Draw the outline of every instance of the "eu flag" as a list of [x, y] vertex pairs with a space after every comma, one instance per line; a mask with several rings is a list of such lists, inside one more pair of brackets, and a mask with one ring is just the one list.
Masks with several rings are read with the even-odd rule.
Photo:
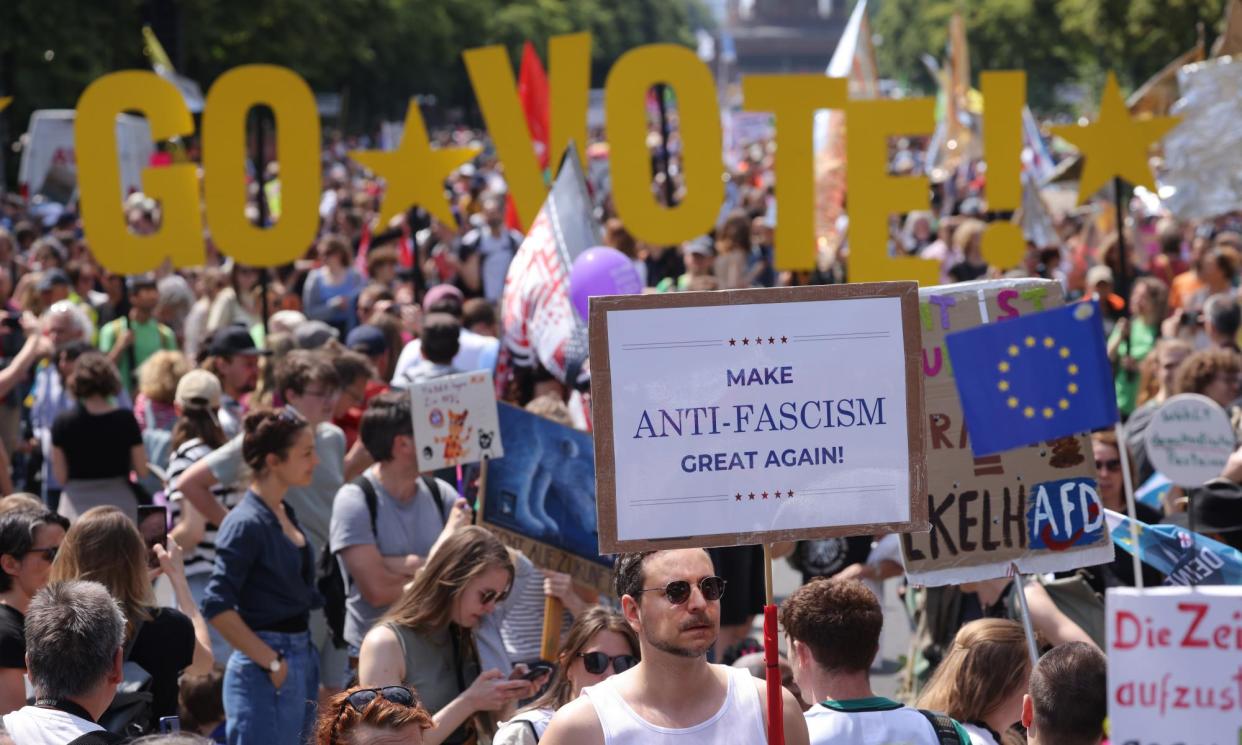
[[1098, 304], [1089, 301], [993, 323], [947, 335], [946, 341], [974, 455], [981, 456], [1114, 424], [1119, 417]]

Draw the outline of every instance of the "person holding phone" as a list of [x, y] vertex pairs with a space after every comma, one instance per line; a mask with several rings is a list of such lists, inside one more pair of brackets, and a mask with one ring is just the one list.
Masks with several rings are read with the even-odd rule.
[[[86, 580], [101, 583], [119, 603], [126, 617], [125, 648], [128, 652], [127, 662], [134, 662], [148, 672], [152, 679], [152, 722], [146, 723], [154, 732], [161, 718], [177, 714], [178, 677], [183, 673], [202, 674], [211, 670], [213, 660], [206, 624], [193, 601], [181, 562], [181, 551], [173, 542], [168, 549], [157, 543], [150, 549], [134, 522], [119, 509], [111, 505], [89, 509], [71, 526], [62, 543], [52, 568], [51, 581]], [[178, 609], [158, 607], [152, 589], [152, 578], [160, 573], [166, 574], [171, 581], [177, 601]], [[148, 567], [151, 553], [155, 556], [158, 567], [154, 572]]]
[[509, 594], [515, 570], [506, 548], [485, 528], [466, 525], [450, 535], [433, 552], [406, 591], [365, 637], [360, 652], [359, 683], [369, 688], [403, 684], [416, 690], [435, 720], [435, 727], [425, 733], [424, 743], [431, 745], [467, 743], [496, 732], [492, 714], [510, 709], [515, 702], [533, 695], [537, 686], [522, 678], [528, 671], [520, 664], [510, 674], [494, 669], [481, 671], [473, 630]]
[[290, 408], [252, 412], [244, 419], [241, 455], [253, 475], [246, 496], [224, 517], [217, 535], [215, 564], [202, 601], [203, 613], [233, 648], [225, 671], [224, 692], [228, 742], [238, 744], [301, 745], [314, 726], [319, 682], [319, 658], [310, 633], [310, 610], [323, 604], [315, 588], [314, 548], [285, 497], [292, 486], [308, 487], [318, 464], [314, 430], [306, 419]]
[[640, 658], [639, 642], [636, 634], [621, 615], [598, 605], [579, 615], [570, 629], [557, 658], [556, 672], [544, 693], [501, 727], [493, 741], [493, 745], [534, 745], [542, 736], [555, 712], [564, 705], [577, 698], [583, 688], [597, 684], [636, 665]]

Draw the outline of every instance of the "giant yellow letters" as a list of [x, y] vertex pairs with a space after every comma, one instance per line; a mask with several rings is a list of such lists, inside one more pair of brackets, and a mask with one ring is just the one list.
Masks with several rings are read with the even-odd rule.
[[203, 245], [199, 195], [195, 165], [185, 164], [143, 169], [142, 179], [145, 193], [160, 202], [163, 217], [159, 231], [143, 236], [129, 232], [122, 206], [121, 184], [115, 121], [118, 114], [133, 110], [147, 116], [153, 138], [157, 141], [194, 133], [193, 120], [175, 86], [151, 72], [127, 71], [103, 76], [88, 86], [79, 99], [75, 121], [75, 144], [83, 228], [95, 255], [101, 264], [114, 272], [130, 274], [152, 270], [168, 257], [178, 267], [203, 263]]
[[[714, 79], [705, 64], [689, 49], [668, 44], [644, 46], [624, 54], [613, 66], [606, 83], [605, 100], [614, 202], [628, 230], [640, 240], [656, 244], [675, 244], [711, 230], [724, 196], [720, 122], [715, 97]], [[681, 162], [685, 192], [683, 201], [675, 206], [664, 206], [655, 197], [650, 155], [646, 143], [648, 130], [646, 103], [648, 90], [660, 82], [666, 84], [676, 93]]]
[[[214, 242], [226, 253], [242, 263], [259, 266], [279, 265], [301, 257], [316, 237], [321, 179], [319, 158], [320, 132], [318, 113], [312, 92], [301, 78], [288, 69], [269, 65], [248, 65], [232, 69], [217, 80], [208, 93], [203, 114], [203, 159], [208, 222]], [[281, 166], [282, 213], [272, 228], [253, 225], [244, 213], [248, 197], [245, 184], [246, 120], [252, 106], [270, 106], [276, 121], [276, 150]]]
[[780, 142], [775, 161], [777, 213], [780, 217], [775, 228], [775, 266], [777, 270], [801, 270], [815, 266], [816, 241], [812, 207], [814, 203], [814, 185], [813, 116], [816, 109], [842, 108], [847, 104], [847, 80], [819, 75], [756, 75], [743, 78], [743, 94], [746, 109], [774, 112], [776, 134]]

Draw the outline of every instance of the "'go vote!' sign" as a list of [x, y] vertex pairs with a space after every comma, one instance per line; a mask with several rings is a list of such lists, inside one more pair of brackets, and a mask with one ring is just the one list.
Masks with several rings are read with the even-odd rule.
[[841, 286], [592, 298], [590, 322], [600, 553], [653, 547], [742, 545], [791, 539], [927, 529], [917, 291], [912, 281]]
[[1111, 742], [1121, 745], [1170, 745], [1174, 743], [1236, 743], [1242, 740], [1242, 586], [1222, 586], [1197, 588], [1109, 589], [1107, 596], [1108, 711], [1111, 725]]

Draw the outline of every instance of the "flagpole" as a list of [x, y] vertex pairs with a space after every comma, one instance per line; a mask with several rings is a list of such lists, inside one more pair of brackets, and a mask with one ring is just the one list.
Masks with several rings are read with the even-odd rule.
[[1123, 317], [1128, 319], [1125, 337], [1125, 353], [1120, 358], [1122, 374], [1128, 382], [1134, 379], [1136, 373], [1125, 366], [1125, 357], [1133, 359], [1131, 343], [1133, 320], [1133, 310], [1129, 304], [1130, 285], [1128, 276], [1127, 253], [1124, 234], [1124, 210], [1122, 194], [1124, 183], [1120, 177], [1114, 177], [1113, 184], [1118, 256], [1118, 266], [1119, 276], [1114, 278], [1114, 285], [1123, 302]]
[[669, 148], [670, 129], [668, 120], [665, 96], [668, 87], [662, 83], [656, 86], [657, 107], [659, 116], [662, 148], [662, 157], [661, 161], [664, 178], [664, 189], [666, 200], [666, 207], [673, 207], [675, 203], [675, 190], [671, 176], [671, 154]]
[[1032, 665], [1038, 664], [1039, 655], [1025, 592], [1025, 582], [1022, 574], [1015, 563], [1011, 563], [1010, 567], [1014, 575], [1021, 613], [1021, 619]]
[[1130, 461], [1124, 427], [1120, 421], [1113, 426], [1121, 462], [1121, 468], [1132, 542], [1134, 549], [1132, 556], [1135, 587], [1142, 589], [1144, 585], [1142, 572], [1141, 549], [1133, 483], [1130, 470]]
[[783, 718], [783, 690], [779, 665], [779, 642], [777, 625], [777, 611], [774, 601], [774, 594], [772, 574], [773, 548], [772, 544], [764, 543], [763, 547], [765, 590], [766, 604], [764, 610], [764, 652], [766, 671], [766, 685], [768, 720], [768, 745], [784, 745]]
[[[265, 157], [264, 116], [260, 108], [254, 108], [256, 131], [255, 137], [256, 145], [256, 152], [254, 160], [257, 187], [257, 202], [258, 224], [261, 229], [266, 229], [268, 225], [268, 207], [265, 189], [266, 184], [265, 175]], [[269, 315], [268, 298], [268, 271], [266, 267], [260, 267], [261, 319], [264, 341], [264, 347], [268, 347], [268, 319]]]

